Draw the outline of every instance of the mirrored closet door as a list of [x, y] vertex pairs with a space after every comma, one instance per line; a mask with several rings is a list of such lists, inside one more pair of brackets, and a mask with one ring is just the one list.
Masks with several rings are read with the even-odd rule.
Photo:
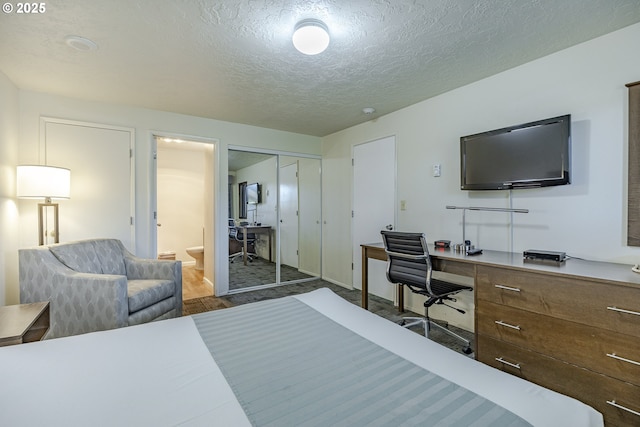
[[321, 164], [319, 159], [261, 152], [254, 152], [229, 149], [229, 291], [233, 293], [251, 288], [272, 286], [314, 279], [321, 275], [321, 191]]

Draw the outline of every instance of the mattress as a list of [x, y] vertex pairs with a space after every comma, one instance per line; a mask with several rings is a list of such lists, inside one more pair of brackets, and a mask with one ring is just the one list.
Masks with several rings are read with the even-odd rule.
[[[24, 426], [41, 425], [83, 426], [88, 425], [120, 426], [281, 425], [473, 425], [464, 416], [475, 416], [475, 407], [482, 408], [483, 417], [498, 417], [504, 425], [567, 426], [603, 426], [602, 415], [583, 403], [502, 372], [450, 350], [343, 300], [326, 288], [305, 294], [131, 327], [9, 347], [0, 348], [0, 425]], [[430, 402], [426, 397], [436, 390], [453, 390], [444, 399], [458, 398], [443, 414], [437, 424], [432, 416], [442, 397]], [[384, 377], [383, 360], [394, 374]], [[473, 409], [459, 411], [461, 399]], [[434, 422], [424, 423], [424, 415]]]

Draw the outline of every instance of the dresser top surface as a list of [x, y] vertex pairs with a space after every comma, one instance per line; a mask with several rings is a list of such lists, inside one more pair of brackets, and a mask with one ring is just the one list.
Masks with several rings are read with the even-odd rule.
[[[570, 258], [561, 263], [551, 262], [543, 262], [524, 260], [522, 253], [518, 253], [489, 250], [483, 250], [482, 254], [469, 256], [461, 252], [457, 252], [450, 248], [435, 248], [434, 244], [429, 244], [429, 251], [431, 256], [436, 259], [481, 265], [492, 266], [564, 276], [589, 279], [620, 284], [640, 287], [640, 274], [631, 271], [631, 265]], [[384, 249], [384, 245], [382, 242], [364, 245], [370, 247]]]

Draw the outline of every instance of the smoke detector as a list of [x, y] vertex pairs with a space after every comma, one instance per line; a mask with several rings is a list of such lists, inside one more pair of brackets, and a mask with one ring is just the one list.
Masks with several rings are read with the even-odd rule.
[[79, 51], [93, 51], [98, 49], [98, 45], [93, 41], [83, 37], [73, 35], [69, 35], [64, 38], [66, 44], [70, 47]]
[[362, 110], [364, 114], [369, 115], [374, 114], [376, 110], [374, 108], [370, 107], [366, 107]]

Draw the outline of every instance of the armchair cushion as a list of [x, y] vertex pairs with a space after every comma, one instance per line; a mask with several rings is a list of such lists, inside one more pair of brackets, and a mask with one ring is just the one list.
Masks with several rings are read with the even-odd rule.
[[127, 275], [122, 251], [123, 249], [119, 241], [111, 239], [101, 239], [99, 240], [91, 240], [76, 242], [72, 244], [63, 244], [56, 246], [50, 246], [49, 249], [63, 264], [75, 271], [86, 273]]
[[92, 241], [83, 241], [73, 245], [69, 245], [51, 246], [49, 249], [54, 256], [63, 264], [72, 270], [83, 273], [102, 274], [102, 269], [101, 264]]
[[154, 279], [150, 280], [129, 280], [127, 292], [128, 296], [129, 314], [133, 313], [151, 306], [165, 299], [173, 296], [175, 291], [175, 284], [170, 280]]
[[126, 254], [123, 254], [123, 247], [121, 241], [110, 239], [101, 239], [92, 241], [102, 269], [103, 274], [127, 275], [124, 261]]

